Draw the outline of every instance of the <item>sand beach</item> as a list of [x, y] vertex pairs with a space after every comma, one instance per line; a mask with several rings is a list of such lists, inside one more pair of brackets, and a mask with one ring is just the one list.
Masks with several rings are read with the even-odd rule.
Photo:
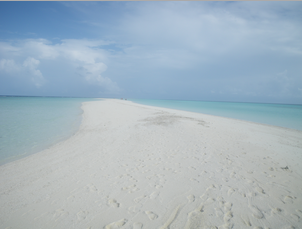
[[130, 101], [108, 99], [101, 101], [83, 102], [83, 118], [79, 131], [70, 138], [34, 155], [0, 166], [0, 228], [25, 229], [57, 228], [112, 229], [122, 228], [137, 229], [171, 229], [232, 228], [236, 229], [249, 228], [255, 229], [302, 228], [302, 131], [289, 129], [196, 113], [141, 105]]

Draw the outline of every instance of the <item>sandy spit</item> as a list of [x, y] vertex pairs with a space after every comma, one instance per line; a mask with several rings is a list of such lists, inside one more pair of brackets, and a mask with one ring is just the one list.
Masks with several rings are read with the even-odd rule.
[[257, 229], [294, 228], [302, 228], [302, 132], [293, 130], [207, 115], [141, 105], [129, 101], [113, 100], [83, 102], [83, 120], [79, 131], [69, 139], [32, 156], [0, 166], [0, 228], [24, 229], [71, 228], [111, 229], [124, 228], [134, 229], [147, 228], [152, 229], [247, 228]]

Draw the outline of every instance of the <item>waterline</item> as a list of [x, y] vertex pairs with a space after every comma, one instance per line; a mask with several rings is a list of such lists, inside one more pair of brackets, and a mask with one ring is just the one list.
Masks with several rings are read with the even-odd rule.
[[11, 161], [24, 157], [42, 150], [49, 147], [58, 142], [68, 138], [76, 132], [80, 126], [82, 110], [81, 109], [81, 102], [93, 100], [95, 99], [83, 98], [67, 98], [45, 97], [0, 97], [0, 164], [4, 164]]
[[131, 99], [129, 100], [141, 104], [148, 105], [169, 108], [213, 115], [231, 118], [265, 124], [288, 128], [299, 130], [302, 130], [302, 105], [278, 104], [249, 103], [225, 102], [217, 102], [195, 101], [169, 100], [159, 100], [137, 99]]

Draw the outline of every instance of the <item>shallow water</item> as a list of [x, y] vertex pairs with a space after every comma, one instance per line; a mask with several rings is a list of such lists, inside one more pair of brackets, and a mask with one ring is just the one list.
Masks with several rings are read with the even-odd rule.
[[131, 99], [129, 100], [141, 104], [148, 105], [169, 108], [188, 111], [207, 114], [231, 118], [255, 122], [258, 123], [267, 124], [276, 126], [289, 128], [298, 130], [302, 130], [302, 105], [278, 104], [251, 103], [233, 102], [217, 102], [195, 101], [169, 100], [158, 100], [136, 99]]
[[44, 97], [0, 97], [0, 165], [40, 151], [48, 147], [73, 135], [78, 129], [80, 125], [82, 112], [81, 107], [81, 102], [95, 100], [88, 98], [66, 98]]
[[[78, 129], [80, 125], [82, 112], [81, 107], [81, 102], [97, 100], [90, 98], [65, 98], [43, 97], [0, 97], [0, 164], [4, 164], [40, 151], [49, 147], [58, 142], [66, 139], [73, 135]], [[251, 103], [210, 102], [198, 101], [162, 100], [146, 100], [130, 99], [134, 102], [147, 105], [183, 110], [207, 114], [238, 119], [278, 126], [300, 130], [302, 130], [302, 105], [267, 104]]]

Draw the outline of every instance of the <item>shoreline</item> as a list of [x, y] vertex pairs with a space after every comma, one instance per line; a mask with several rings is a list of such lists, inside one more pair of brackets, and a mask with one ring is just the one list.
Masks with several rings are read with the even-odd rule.
[[0, 124], [3, 127], [0, 132], [0, 143], [1, 147], [0, 152], [0, 165], [6, 164], [12, 161], [20, 159], [47, 149], [58, 143], [66, 140], [76, 133], [79, 129], [82, 119], [83, 110], [81, 109], [82, 103], [86, 101], [83, 99], [57, 98], [48, 97], [48, 98], [39, 97], [23, 98], [12, 97], [12, 98], [1, 100], [1, 106], [3, 109], [2, 120]]
[[113, 99], [107, 99], [100, 101], [86, 102], [82, 103], [82, 122], [78, 131], [68, 139], [40, 152], [10, 163], [0, 166], [0, 192], [1, 214], [3, 218], [0, 223], [1, 228], [131, 228], [201, 228], [205, 227], [228, 228], [281, 228], [290, 226], [300, 228], [302, 221], [302, 170], [299, 164], [302, 158], [302, 131], [204, 114], [138, 104], [133, 102]]
[[[279, 126], [263, 123], [257, 122], [241, 119], [234, 118], [221, 116], [212, 114], [209, 114], [197, 112], [185, 110], [171, 108], [159, 107], [151, 105], [147, 105], [139, 103], [134, 102], [130, 100], [127, 101], [135, 104], [148, 107], [158, 109], [156, 108], [163, 109], [167, 109], [167, 111], [175, 111], [186, 112], [190, 113], [199, 114], [207, 116], [211, 116], [219, 118], [228, 119], [241, 122], [245, 122], [257, 125], [261, 125], [273, 128], [280, 128], [285, 130], [301, 132], [302, 134], [302, 130], [290, 128], [288, 127]], [[243, 102], [229, 102], [232, 103], [245, 103]], [[301, 104], [289, 104], [292, 105], [300, 105], [302, 106]], [[282, 105], [288, 105], [286, 104], [279, 104]], [[258, 104], [260, 103], [255, 103]], [[205, 102], [207, 102], [206, 100]], [[264, 102], [263, 104], [265, 104]]]
[[[192, 108], [184, 107], [179, 108], [173, 104], [173, 102], [186, 102], [203, 103], [203, 105], [209, 103], [235, 104], [245, 104], [264, 105], [291, 106], [302, 106], [301, 104], [289, 104], [267, 103], [262, 103], [240, 102], [227, 102], [211, 101], [177, 100], [150, 100], [151, 102], [154, 101], [168, 101], [172, 103], [165, 105], [159, 104], [152, 105], [148, 104], [148, 99], [146, 104], [139, 99], [129, 100], [130, 101], [143, 105], [157, 107], [190, 112], [216, 116], [217, 117], [229, 118], [244, 121], [256, 123], [260, 124], [285, 128], [302, 131], [301, 120], [300, 118], [299, 123], [294, 116], [295, 123], [288, 124], [283, 123], [282, 120], [290, 119], [290, 117], [283, 117], [281, 120], [279, 116], [279, 118], [273, 122], [267, 120], [267, 118], [259, 116], [252, 116], [246, 117], [246, 114], [242, 114], [242, 109], [239, 113], [235, 112], [227, 113], [223, 113], [226, 111], [226, 107], [218, 112], [214, 112], [214, 110], [207, 110], [207, 105], [203, 108], [196, 108], [202, 104], [195, 104], [196, 107]], [[253, 108], [249, 107], [249, 109], [260, 109], [256, 107]], [[239, 108], [234, 108], [237, 109]]]
[[[130, 100], [126, 100], [124, 101], [129, 102], [139, 106], [146, 107], [152, 109], [162, 109], [167, 111], [168, 112], [183, 112], [187, 113], [200, 114], [200, 115], [225, 119], [236, 121], [249, 123], [255, 125], [265, 126], [271, 128], [277, 128], [290, 131], [298, 132], [302, 133], [302, 130], [294, 129], [286, 127], [278, 126], [262, 123], [255, 122], [251, 121], [238, 119], [209, 114], [207, 114], [191, 111], [169, 108], [159, 107], [151, 105], [147, 105], [134, 102]], [[77, 130], [73, 132], [73, 134], [61, 140], [55, 142], [50, 145], [42, 150], [39, 151], [34, 153], [23, 155], [12, 156], [17, 159], [12, 159], [10, 158], [4, 159], [1, 161], [8, 161], [0, 164], [0, 167], [6, 164], [17, 161], [44, 151], [49, 149], [60, 143], [64, 142], [70, 138], [71, 138], [79, 131], [83, 121], [83, 115], [84, 113], [83, 104], [90, 101], [86, 101], [81, 104], [80, 108], [82, 112], [81, 115], [82, 120]], [[122, 101], [124, 100], [114, 99], [100, 98], [96, 98], [94, 98], [99, 100], [97, 101], [113, 100], [118, 101]]]
[[[234, 120], [246, 122], [254, 124], [262, 125], [275, 128], [279, 128], [287, 130], [299, 131], [302, 132], [302, 130], [290, 128], [291, 127], [286, 127], [269, 124], [258, 122], [241, 119], [234, 118], [211, 114], [201, 113], [201, 112], [185, 110], [174, 108], [158, 107], [154, 105], [147, 105], [137, 102], [129, 100], [126, 101], [131, 102], [138, 105], [145, 106], [156, 109], [159, 108], [165, 109], [173, 111], [173, 110], [178, 111], [184, 111], [186, 112], [199, 114], [222, 118]], [[76, 131], [75, 129], [72, 134], [63, 138], [59, 140], [54, 141], [53, 143], [49, 144], [44, 148], [42, 148], [39, 150], [32, 153], [26, 153], [9, 157], [10, 158], [1, 159], [0, 164], [0, 166], [4, 165], [11, 162], [16, 161], [42, 151], [50, 148], [55, 145], [68, 139], [74, 135], [78, 130], [79, 132], [80, 125], [80, 123]], [[101, 100], [111, 100], [107, 98], [90, 98], [97, 101]], [[39, 97], [43, 98], [40, 96], [8, 96], [11, 97]], [[82, 118], [83, 110], [81, 107], [84, 102], [83, 101], [80, 107], [81, 111], [81, 120]], [[281, 104], [275, 103], [278, 105], [301, 105], [299, 104]], [[245, 103], [243, 102], [226, 102], [229, 103]], [[179, 100], [182, 101], [192, 101], [194, 102], [195, 100]], [[53, 98], [58, 98], [56, 97], [48, 96], [46, 97]], [[63, 97], [66, 98], [76, 98], [74, 97]], [[267, 104], [265, 103], [254, 103], [257, 104]], [[200, 101], [203, 102], [212, 102], [210, 101]], [[120, 100], [118, 99], [111, 99], [113, 100]], [[223, 101], [216, 101], [219, 102], [225, 102]], [[272, 103], [266, 103], [269, 104], [274, 104]], [[87, 102], [89, 101], [84, 101]]]

